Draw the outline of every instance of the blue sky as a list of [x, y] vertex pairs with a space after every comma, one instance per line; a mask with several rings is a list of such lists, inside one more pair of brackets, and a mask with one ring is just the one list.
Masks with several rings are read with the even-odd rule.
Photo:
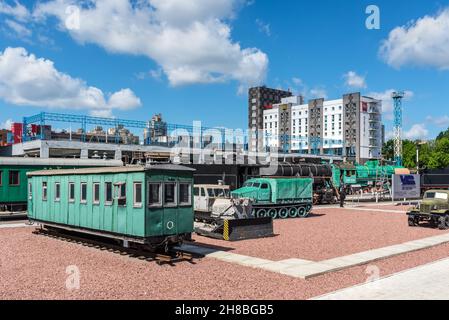
[[[150, 119], [153, 114], [161, 112], [169, 123], [189, 124], [200, 119], [204, 125], [247, 129], [247, 86], [260, 84], [292, 90], [311, 98], [324, 96], [333, 100], [350, 91], [357, 91], [386, 100], [393, 89], [407, 90], [408, 97], [404, 102], [404, 136], [411, 138], [431, 138], [449, 126], [449, 0], [440, 1], [422, 0], [371, 1], [351, 0], [342, 1], [324, 0], [309, 1], [239, 0], [150, 0], [129, 4], [127, 0], [87, 0], [88, 6], [83, 6], [80, 1], [59, 0], [41, 1], [0, 1], [0, 124], [9, 120], [20, 121], [22, 117], [43, 111], [114, 116], [129, 119]], [[380, 30], [367, 30], [365, 23], [368, 16], [364, 11], [373, 3], [380, 9]], [[391, 128], [391, 101], [384, 101], [386, 128]]]

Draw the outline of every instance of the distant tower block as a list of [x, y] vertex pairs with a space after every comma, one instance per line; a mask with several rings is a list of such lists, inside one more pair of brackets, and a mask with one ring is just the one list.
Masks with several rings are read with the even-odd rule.
[[402, 104], [402, 100], [406, 94], [403, 92], [395, 92], [391, 95], [394, 101], [394, 152], [395, 162], [397, 166], [403, 166], [403, 155], [402, 134], [403, 114]]

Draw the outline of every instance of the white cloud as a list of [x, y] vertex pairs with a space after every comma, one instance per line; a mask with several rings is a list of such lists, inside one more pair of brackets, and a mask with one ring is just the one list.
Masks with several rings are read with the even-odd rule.
[[436, 118], [429, 116], [426, 118], [427, 122], [428, 122], [439, 127], [448, 127], [449, 125], [449, 117], [448, 115], [444, 115], [444, 116]]
[[306, 97], [311, 98], [322, 98], [326, 99], [328, 98], [327, 91], [323, 88], [312, 88], [308, 93]]
[[302, 79], [294, 77], [293, 79], [292, 77], [292, 81], [296, 86], [300, 86], [304, 84], [303, 83]]
[[302, 79], [297, 77], [293, 77], [291, 80], [293, 83], [295, 87], [293, 91], [294, 95], [301, 95], [306, 99], [311, 99], [322, 98], [327, 99], [328, 95], [326, 89], [322, 87], [318, 86], [317, 86], [310, 88]]
[[175, 86], [199, 83], [212, 83], [236, 80], [243, 85], [256, 85], [262, 83], [265, 78], [268, 64], [268, 56], [257, 48], [242, 48], [239, 43], [232, 40], [229, 21], [235, 14], [236, 6], [241, 4], [243, 0], [150, 0], [129, 2], [129, 0], [85, 0], [80, 10], [79, 28], [67, 28], [65, 22], [67, 18], [66, 7], [73, 1], [65, 0], [55, 0], [38, 4], [34, 12], [34, 17], [42, 21], [54, 15], [59, 21], [59, 28], [67, 32], [80, 44], [93, 43], [113, 53], [143, 55], [155, 61], [161, 66], [171, 85]]
[[112, 94], [109, 98], [108, 106], [112, 109], [129, 110], [134, 108], [137, 106], [141, 106], [141, 100], [137, 97], [135, 95], [132, 90], [128, 89], [123, 89], [119, 91]]
[[429, 133], [428, 129], [426, 128], [424, 124], [414, 124], [409, 130], [404, 132], [403, 135], [405, 139], [412, 140], [425, 139], [428, 137]]
[[271, 36], [271, 27], [269, 23], [265, 23], [265, 22], [259, 19], [256, 19], [256, 23], [258, 27], [259, 32], [263, 33], [264, 34], [269, 37]]
[[12, 119], [8, 119], [4, 122], [1, 122], [0, 125], [0, 129], [4, 129], [11, 130], [11, 127], [13, 123], [13, 120]]
[[415, 21], [410, 21], [406, 26], [397, 27], [390, 32], [388, 39], [384, 40], [380, 49], [380, 53], [383, 59], [390, 65], [397, 68], [406, 65], [428, 66], [440, 69], [449, 69], [449, 7], [434, 16], [425, 16]]
[[9, 103], [17, 105], [32, 106], [66, 109], [90, 109], [91, 112], [119, 110], [128, 110], [137, 107], [141, 105], [140, 99], [136, 97], [130, 89], [123, 89], [106, 97], [102, 90], [95, 87], [89, 86], [81, 79], [74, 78], [57, 70], [52, 61], [42, 58], [38, 58], [34, 55], [29, 53], [23, 48], [12, 48], [8, 47], [2, 53], [0, 50], [0, 97]]
[[27, 28], [23, 25], [13, 20], [7, 19], [6, 18], [5, 23], [18, 37], [24, 38], [28, 38], [31, 37], [32, 33], [32, 31]]
[[[393, 120], [393, 108], [394, 110], [393, 104], [392, 93], [399, 91], [394, 89], [389, 89], [382, 92], [374, 92], [368, 93], [368, 97], [369, 96], [375, 99], [383, 101], [382, 102], [382, 108], [384, 115], [387, 120]], [[404, 99], [405, 101], [409, 101], [413, 98], [414, 94], [412, 91], [407, 91], [403, 92], [405, 93]]]
[[0, 0], [0, 14], [3, 14], [8, 15], [13, 17], [17, 20], [22, 21], [29, 19], [30, 15], [30, 14], [27, 8], [19, 3], [18, 1], [14, 1], [14, 6], [10, 5], [5, 1], [4, 0]]
[[359, 75], [355, 72], [354, 71], [350, 71], [343, 75], [343, 77], [345, 80], [345, 85], [352, 88], [361, 89], [366, 88], [367, 86], [366, 82], [365, 77]]

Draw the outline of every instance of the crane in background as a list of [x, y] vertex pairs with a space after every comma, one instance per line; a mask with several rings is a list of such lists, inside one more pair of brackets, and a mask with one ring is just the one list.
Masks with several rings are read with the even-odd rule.
[[394, 103], [394, 155], [395, 165], [399, 166], [403, 166], [403, 152], [402, 135], [403, 115], [402, 100], [406, 94], [403, 92], [393, 92], [392, 96]]

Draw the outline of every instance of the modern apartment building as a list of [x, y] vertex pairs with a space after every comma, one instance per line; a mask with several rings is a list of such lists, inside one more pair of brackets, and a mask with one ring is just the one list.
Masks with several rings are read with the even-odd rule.
[[286, 91], [269, 88], [264, 86], [260, 87], [249, 88], [248, 101], [248, 131], [249, 129], [248, 142], [250, 151], [256, 151], [261, 149], [263, 145], [263, 135], [258, 133], [263, 132], [263, 116], [264, 108], [272, 106], [274, 104], [279, 104], [282, 98], [291, 97], [292, 95], [291, 91]]
[[281, 103], [265, 107], [263, 113], [263, 124], [264, 132], [263, 145], [267, 148], [277, 148], [280, 152], [291, 153], [336, 155], [343, 156], [348, 160], [362, 163], [370, 159], [377, 159], [381, 157], [382, 139], [382, 119], [381, 115], [382, 105], [381, 101], [368, 97], [363, 96], [359, 93], [344, 94], [342, 99], [331, 100], [317, 99], [310, 100], [307, 104], [302, 103], [302, 98], [295, 99], [291, 97], [282, 99]]

